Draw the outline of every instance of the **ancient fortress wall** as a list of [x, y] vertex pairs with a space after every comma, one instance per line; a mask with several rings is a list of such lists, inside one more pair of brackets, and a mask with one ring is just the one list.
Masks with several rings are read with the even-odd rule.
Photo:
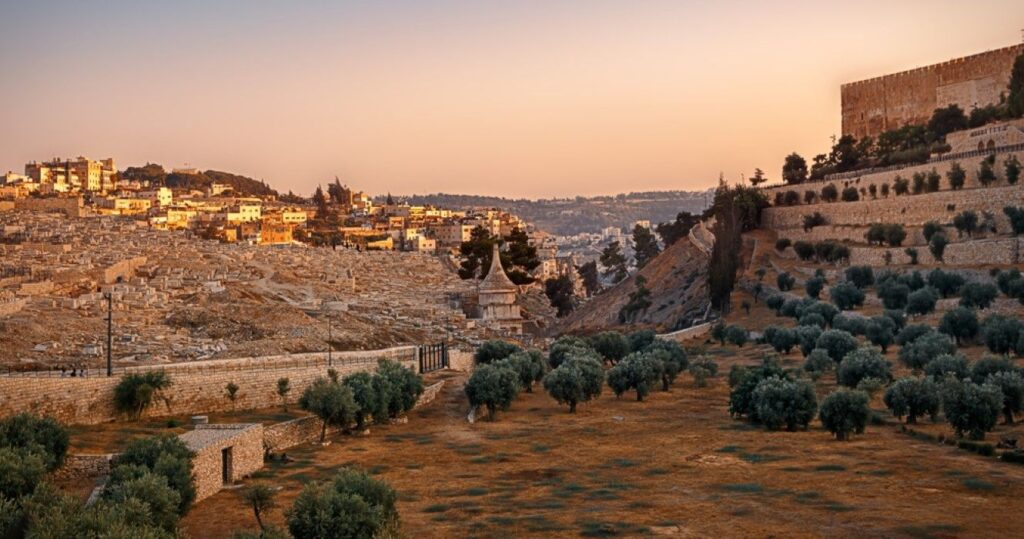
[[[328, 369], [326, 353], [226, 360], [214, 360], [149, 367], [166, 370], [173, 384], [156, 397], [144, 416], [151, 417], [265, 408], [281, 405], [281, 400], [276, 391], [278, 378], [288, 377], [292, 389], [287, 398], [293, 406], [303, 391], [318, 377], [325, 376]], [[0, 376], [0, 418], [26, 411], [52, 416], [66, 424], [94, 424], [113, 420], [119, 417], [113, 406], [113, 390], [122, 377], [96, 376], [67, 378], [21, 375], [17, 376]], [[352, 372], [376, 369], [377, 359], [386, 358], [396, 360], [413, 369], [418, 369], [416, 346], [406, 346], [374, 351], [343, 352], [333, 353], [333, 367], [342, 376]], [[235, 403], [228, 400], [225, 388], [228, 383], [234, 383], [240, 387]]]
[[856, 137], [875, 136], [884, 131], [901, 127], [908, 124], [925, 124], [936, 108], [957, 104], [965, 111], [999, 102], [1000, 94], [1006, 92], [1013, 63], [1016, 57], [1024, 52], [1024, 44], [1019, 44], [906, 71], [841, 85], [842, 132]]

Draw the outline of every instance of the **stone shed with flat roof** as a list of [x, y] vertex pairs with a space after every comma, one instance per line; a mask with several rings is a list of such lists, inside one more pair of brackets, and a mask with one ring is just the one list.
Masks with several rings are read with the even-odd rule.
[[197, 502], [213, 495], [226, 485], [230, 485], [262, 468], [264, 463], [263, 430], [262, 424], [199, 424], [193, 430], [179, 436], [195, 454], [193, 461], [193, 470], [195, 478]]

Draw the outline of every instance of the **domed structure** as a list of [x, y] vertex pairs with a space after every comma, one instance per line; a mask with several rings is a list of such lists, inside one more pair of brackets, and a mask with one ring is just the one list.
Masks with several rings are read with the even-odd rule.
[[508, 277], [502, 266], [498, 246], [494, 244], [491, 265], [486, 277], [482, 280], [479, 286], [479, 299], [480, 319], [487, 325], [496, 329], [503, 329], [519, 335], [522, 331], [522, 319], [519, 306], [516, 305], [517, 287]]

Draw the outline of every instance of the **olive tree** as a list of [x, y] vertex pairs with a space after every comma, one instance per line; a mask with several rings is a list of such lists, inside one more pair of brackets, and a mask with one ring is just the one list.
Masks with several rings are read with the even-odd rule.
[[610, 386], [618, 397], [629, 388], [635, 390], [637, 402], [642, 401], [662, 377], [663, 365], [649, 353], [635, 353], [628, 356], [609, 370], [607, 374]]
[[968, 308], [987, 309], [993, 302], [998, 295], [998, 290], [995, 285], [986, 283], [979, 283], [972, 282], [963, 285], [959, 290], [960, 298], [959, 305]]
[[892, 411], [893, 416], [901, 419], [906, 415], [908, 424], [916, 424], [917, 418], [926, 414], [935, 419], [941, 404], [938, 385], [930, 378], [906, 377], [898, 380], [887, 389], [883, 397], [884, 404]]
[[862, 434], [870, 418], [869, 398], [866, 392], [844, 388], [839, 388], [830, 394], [822, 401], [819, 416], [823, 426], [833, 434], [837, 440], [843, 441], [848, 440], [852, 433]]
[[938, 380], [951, 376], [957, 379], [962, 379], [969, 376], [969, 370], [967, 361], [965, 357], [959, 354], [954, 355], [950, 354], [942, 354], [933, 359], [925, 365], [924, 370], [925, 375]]
[[784, 427], [789, 431], [794, 431], [799, 427], [805, 429], [814, 417], [817, 411], [817, 403], [813, 385], [805, 381], [795, 381], [775, 376], [771, 376], [760, 381], [753, 392], [753, 399], [758, 419], [768, 430], [778, 430]]
[[517, 373], [519, 380], [522, 389], [529, 393], [532, 393], [533, 384], [542, 380], [546, 370], [546, 363], [543, 354], [536, 350], [525, 351], [517, 352], [500, 361]]
[[871, 347], [862, 347], [847, 354], [839, 364], [837, 370], [837, 380], [840, 385], [855, 388], [866, 378], [872, 378], [885, 382], [891, 379], [890, 363], [882, 357], [878, 351]]
[[802, 354], [806, 357], [816, 348], [816, 344], [823, 331], [819, 325], [810, 325], [806, 326], [800, 325], [794, 331], [797, 337]]
[[543, 382], [546, 391], [560, 404], [569, 404], [569, 413], [575, 413], [577, 404], [581, 402], [587, 402], [600, 395], [605, 378], [605, 374], [600, 361], [590, 356], [579, 356], [570, 358], [551, 371], [544, 377]]
[[955, 344], [948, 336], [935, 332], [929, 332], [901, 348], [898, 356], [900, 361], [907, 367], [916, 371], [923, 369], [933, 359], [944, 354], [953, 354], [956, 350]]
[[912, 292], [908, 295], [906, 307], [905, 309], [908, 315], [923, 315], [934, 311], [938, 299], [938, 295], [933, 288], [929, 286]]
[[385, 482], [375, 479], [363, 471], [351, 468], [344, 468], [329, 483], [314, 482], [303, 488], [287, 515], [289, 532], [295, 537], [322, 539], [334, 538], [350, 539], [391, 536], [387, 531], [397, 532], [398, 516], [396, 505], [397, 493]]
[[322, 443], [325, 439], [328, 426], [346, 427], [353, 421], [356, 412], [359, 408], [354, 399], [351, 389], [321, 376], [315, 380], [303, 393], [299, 400], [300, 408], [317, 416], [322, 422], [321, 427], [320, 442]]
[[548, 358], [549, 367], [552, 369], [556, 368], [569, 357], [581, 356], [593, 354], [594, 352], [587, 341], [581, 338], [573, 336], [562, 336], [553, 343], [549, 349]]
[[896, 323], [890, 317], [884, 316], [875, 316], [868, 321], [865, 332], [867, 339], [873, 344], [880, 347], [883, 355], [887, 353], [888, 346], [894, 342], [895, 338]]
[[485, 406], [488, 412], [488, 420], [494, 421], [496, 409], [507, 410], [521, 389], [518, 373], [506, 363], [505, 364], [487, 364], [479, 366], [466, 382], [464, 390], [471, 406]]
[[972, 340], [978, 335], [980, 328], [977, 316], [972, 309], [961, 306], [946, 312], [942, 318], [939, 327], [940, 332], [953, 338], [958, 346], [963, 344]]
[[1014, 424], [1014, 413], [1020, 413], [1024, 404], [1024, 379], [1019, 372], [1002, 371], [990, 374], [986, 379], [985, 383], [999, 388], [1003, 397], [1003, 410], [1005, 424]]
[[1003, 396], [999, 387], [988, 384], [979, 384], [966, 380], [949, 380], [944, 385], [942, 394], [943, 408], [947, 420], [953, 428], [958, 438], [966, 435], [973, 440], [983, 440], [985, 433], [993, 428], [1003, 407]]
[[830, 290], [830, 296], [833, 303], [841, 310], [851, 310], [863, 304], [865, 299], [864, 291], [851, 283], [845, 281], [834, 286]]
[[504, 341], [495, 339], [484, 342], [475, 352], [474, 357], [476, 364], [480, 365], [490, 363], [497, 360], [503, 359], [516, 352], [522, 351], [520, 347], [514, 344]]
[[839, 363], [849, 353], [857, 349], [859, 345], [856, 339], [848, 332], [834, 329], [830, 329], [823, 332], [817, 340], [815, 348], [819, 348], [825, 350], [834, 362]]
[[998, 354], [1008, 355], [1017, 348], [1024, 326], [1020, 320], [1002, 315], [995, 314], [987, 316], [981, 327], [982, 338], [989, 351]]

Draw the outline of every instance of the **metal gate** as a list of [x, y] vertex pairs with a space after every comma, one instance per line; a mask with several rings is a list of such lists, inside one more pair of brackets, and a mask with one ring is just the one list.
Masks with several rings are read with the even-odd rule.
[[445, 342], [435, 344], [423, 345], [418, 348], [419, 372], [422, 374], [444, 369], [449, 366], [448, 344]]

